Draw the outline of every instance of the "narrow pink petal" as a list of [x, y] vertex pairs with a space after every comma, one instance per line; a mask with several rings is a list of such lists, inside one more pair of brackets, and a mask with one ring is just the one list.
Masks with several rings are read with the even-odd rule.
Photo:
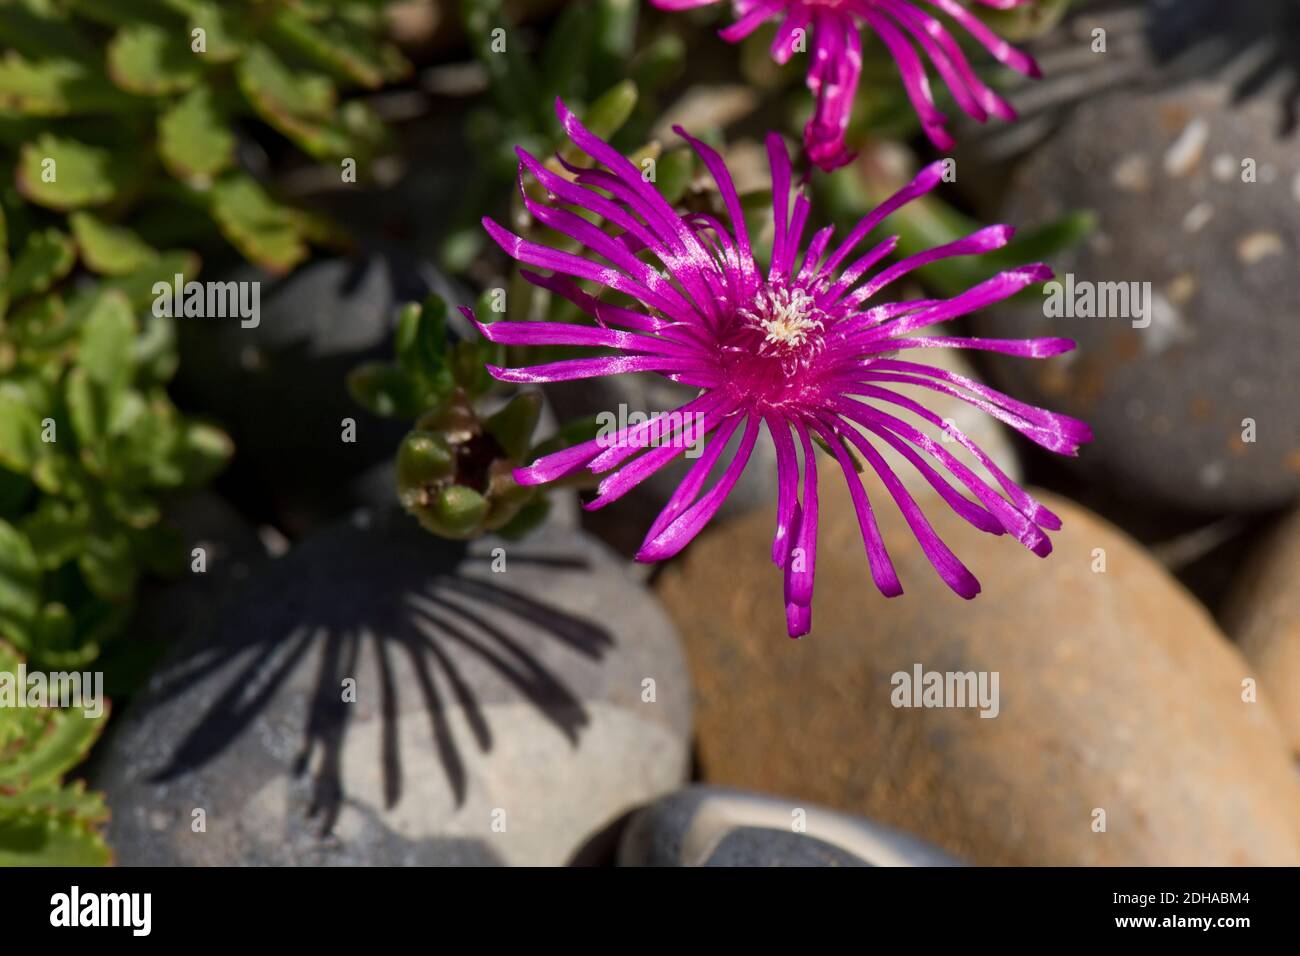
[[1014, 233], [1014, 229], [1006, 225], [996, 225], [983, 228], [970, 235], [949, 243], [934, 247], [905, 258], [883, 270], [848, 296], [844, 303], [846, 308], [855, 309], [891, 283], [918, 268], [943, 259], [986, 253], [1005, 246]]
[[944, 166], [943, 161], [936, 161], [922, 169], [910, 183], [879, 205], [859, 222], [823, 266], [823, 273], [833, 274], [858, 244], [887, 217], [899, 208], [933, 189], [942, 181]]
[[937, 337], [893, 338], [880, 339], [862, 350], [863, 355], [909, 349], [950, 348], [990, 352], [1028, 358], [1046, 358], [1071, 351], [1077, 346], [1073, 340], [1054, 337], [1044, 337], [1028, 339], [1004, 339], [969, 337]]
[[790, 433], [790, 424], [785, 418], [777, 415], [768, 415], [765, 420], [776, 451], [778, 485], [776, 525], [772, 549], [772, 562], [783, 568], [791, 547], [790, 534], [798, 501], [797, 487], [799, 478], [799, 465], [794, 443]]
[[491, 365], [487, 366], [489, 373], [500, 381], [530, 384], [573, 380], [643, 371], [689, 370], [696, 364], [684, 360], [659, 356], [639, 356], [618, 356], [565, 360], [540, 365], [516, 368], [503, 368]]
[[843, 433], [859, 449], [890, 492], [925, 554], [942, 579], [955, 593], [966, 599], [973, 598], [980, 590], [978, 581], [939, 537], [905, 487], [866, 437], [853, 428]]
[[972, 492], [998, 520], [1003, 528], [1013, 534], [1020, 542], [1042, 557], [1051, 551], [1050, 541], [1027, 513], [1017, 509], [963, 463], [935, 441], [902, 419], [860, 402], [846, 403], [837, 403], [835, 407], [841, 413], [885, 438], [888, 431], [912, 443], [935, 458]]
[[937, 109], [924, 65], [904, 35], [889, 19], [879, 12], [869, 2], [860, 4], [856, 7], [884, 43], [896, 62], [907, 93], [927, 135], [939, 149], [949, 149], [954, 142], [944, 129], [948, 118]]
[[1036, 78], [1041, 76], [1041, 71], [1033, 58], [1015, 48], [1000, 37], [956, 0], [928, 0], [928, 2], [947, 13], [963, 27], [1000, 62], [1023, 75]]
[[684, 477], [652, 524], [646, 535], [647, 540], [656, 537], [670, 524], [696, 499], [718, 460], [743, 420], [742, 415], [733, 415], [720, 425], [704, 452]]
[[741, 16], [737, 21], [719, 32], [720, 37], [730, 43], [736, 43], [746, 38], [768, 19], [779, 13], [784, 5], [785, 0], [763, 0]]
[[999, 535], [1004, 533], [1004, 525], [987, 510], [966, 498], [935, 470], [914, 448], [892, 431], [871, 424], [869, 420], [863, 423], [903, 456], [906, 460], [916, 468], [931, 486], [949, 505], [956, 513], [973, 526], [988, 533]]
[[816, 451], [806, 427], [797, 417], [793, 423], [802, 443], [804, 470], [804, 492], [800, 507], [800, 515], [790, 556], [785, 565], [787, 603], [811, 605], [814, 586], [819, 507]]
[[[998, 466], [984, 450], [960, 429], [950, 422], [943, 419], [931, 410], [907, 397], [883, 388], [865, 384], [854, 387], [845, 394], [861, 395], [899, 406], [938, 426], [962, 446], [966, 448], [999, 484], [1019, 509], [1035, 523], [1050, 530], [1058, 530], [1061, 526], [1060, 518], [1030, 496]], [[836, 409], [852, 418], [857, 411], [856, 405], [845, 405], [835, 402]]]
[[754, 262], [742, 206], [733, 181], [720, 155], [713, 148], [688, 134], [681, 127], [675, 126], [674, 131], [689, 143], [708, 169], [723, 198], [731, 225], [731, 231], [746, 279], [757, 286], [757, 267]]
[[890, 322], [881, 324], [867, 331], [862, 337], [863, 344], [880, 338], [893, 337], [977, 311], [1012, 296], [1031, 285], [1042, 283], [1051, 277], [1052, 272], [1046, 265], [1037, 264], [1003, 272], [952, 298]]
[[493, 343], [530, 346], [567, 345], [617, 348], [627, 351], [664, 355], [695, 356], [695, 350], [683, 345], [629, 332], [606, 328], [595, 328], [565, 323], [535, 322], [501, 322], [483, 324], [475, 321], [475, 325], [483, 336]]
[[788, 224], [790, 205], [791, 163], [784, 141], [779, 134], [769, 133], [766, 139], [766, 148], [769, 161], [772, 189], [773, 227], [773, 241], [772, 260], [769, 279], [781, 274], [777, 264], [787, 262], [792, 254], [787, 254], [786, 249], [789, 241]]
[[635, 557], [640, 561], [653, 561], [664, 560], [677, 554], [692, 541], [714, 516], [740, 477], [751, 455], [758, 433], [758, 416], [749, 415], [746, 422], [746, 429], [736, 454], [718, 483], [650, 540], [645, 541]]
[[[641, 444], [652, 434], [656, 427], [651, 420], [639, 425], [631, 426], [617, 433], [611, 440], [603, 452], [590, 463], [589, 467], [592, 472], [599, 473], [615, 468], [641, 450]], [[722, 417], [734, 411], [736, 404], [717, 392], [708, 392], [673, 410], [679, 422], [684, 424], [688, 416], [703, 415], [705, 424], [704, 431], [709, 432]]]
[[887, 597], [895, 597], [904, 592], [880, 532], [861, 477], [854, 462], [835, 433], [838, 429], [819, 424], [819, 430], [836, 456], [844, 475], [857, 516], [873, 581], [880, 592]]
[[861, 72], [861, 40], [857, 25], [848, 11], [832, 11], [822, 8], [816, 13], [813, 63], [806, 82], [816, 97], [815, 110], [805, 129], [805, 141], [810, 159], [823, 171], [831, 171], [847, 163], [853, 158], [845, 146], [845, 137]]
[[802, 4], [790, 7], [784, 20], [778, 29], [771, 45], [771, 55], [776, 62], [783, 65], [789, 62], [794, 53], [797, 40], [801, 37], [806, 38], [811, 16], [810, 9]]

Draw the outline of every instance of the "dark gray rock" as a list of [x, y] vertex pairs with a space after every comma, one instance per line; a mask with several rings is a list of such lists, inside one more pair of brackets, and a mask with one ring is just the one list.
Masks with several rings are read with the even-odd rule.
[[[271, 510], [264, 516], [294, 536], [304, 534], [355, 508], [377, 502], [355, 498], [350, 482], [380, 462], [391, 458], [410, 423], [373, 417], [353, 401], [346, 387], [346, 374], [365, 361], [391, 359], [397, 308], [436, 292], [453, 304], [461, 300], [453, 287], [434, 269], [387, 250], [347, 258], [316, 260], [279, 280], [247, 267], [227, 279], [260, 282], [260, 324], [244, 329], [237, 319], [178, 319], [181, 364], [175, 390], [188, 409], [213, 415], [228, 428], [236, 445], [236, 457], [225, 483], [242, 499], [270, 502]], [[355, 442], [342, 441], [344, 418], [356, 421]]]
[[697, 785], [668, 796], [634, 814], [623, 833], [619, 850], [620, 866], [951, 866], [961, 863], [943, 852], [915, 838], [867, 820], [809, 804], [739, 790]]
[[[565, 864], [585, 842], [632, 809], [682, 784], [689, 765], [690, 692], [685, 664], [674, 631], [654, 599], [629, 579], [620, 560], [588, 536], [548, 525], [522, 544], [485, 539], [467, 547], [433, 538], [402, 513], [363, 513], [312, 537], [256, 574], [230, 602], [211, 611], [213, 625], [170, 657], [112, 734], [92, 776], [113, 809], [109, 837], [122, 864]], [[206, 831], [191, 828], [202, 809]]]
[[175, 580], [146, 579], [142, 585], [136, 611], [127, 632], [107, 645], [100, 661], [109, 681], [108, 692], [112, 698], [130, 694], [143, 684], [152, 668], [177, 642], [178, 634], [196, 636], [211, 624], [211, 609], [218, 606], [247, 581], [268, 559], [267, 550], [254, 527], [222, 497], [203, 490], [168, 503], [164, 513], [164, 523], [175, 533], [187, 558], [185, 568]]
[[[999, 357], [989, 363], [997, 380], [1016, 395], [1088, 420], [1097, 435], [1078, 460], [1088, 475], [1137, 500], [1199, 511], [1250, 511], [1278, 505], [1300, 494], [1300, 285], [1293, 280], [1300, 243], [1300, 135], [1278, 133], [1281, 114], [1277, 101], [1263, 98], [1233, 104], [1229, 84], [1201, 83], [1156, 93], [1112, 96], [1089, 102], [1017, 171], [1001, 220], [1027, 228], [1049, 222], [1069, 209], [1095, 209], [1099, 228], [1089, 240], [1052, 261], [1059, 279], [1073, 273], [1075, 283], [1150, 283], [1150, 325], [1135, 328], [1134, 317], [1047, 317], [1040, 298], [975, 321], [981, 335], [1015, 336], [1057, 335], [1077, 339], [1077, 352], [1043, 362]], [[1257, 182], [1242, 182], [1242, 161], [1253, 160]]]
[[743, 827], [732, 830], [725, 835], [704, 864], [710, 867], [864, 867], [870, 865], [856, 856], [818, 839], [795, 833], [755, 827]]

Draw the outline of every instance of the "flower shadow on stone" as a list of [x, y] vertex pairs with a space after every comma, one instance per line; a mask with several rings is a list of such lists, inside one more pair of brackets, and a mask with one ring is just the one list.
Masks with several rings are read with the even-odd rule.
[[1219, 75], [1229, 84], [1233, 103], [1241, 103], [1258, 96], [1275, 96], [1282, 111], [1281, 135], [1294, 131], [1300, 118], [1300, 72], [1294, 51], [1300, 40], [1300, 5], [1290, 0], [1258, 0], [1252, 3], [1225, 4], [1218, 0], [1178, 0], [1176, 15], [1166, 15], [1155, 9], [1147, 15], [1146, 36], [1166, 86]]
[[[371, 695], [377, 714], [384, 803], [390, 809], [402, 796], [404, 771], [398, 728], [407, 694], [416, 693], [428, 717], [433, 745], [457, 808], [467, 800], [468, 768], [449, 715], [458, 710], [474, 747], [486, 755], [494, 748], [493, 730], [484, 705], [514, 697], [527, 702], [574, 747], [590, 717], [580, 698], [554, 668], [555, 652], [598, 664], [615, 643], [607, 629], [491, 579], [491, 556], [474, 554], [465, 545], [434, 539], [400, 515], [380, 520], [379, 527], [340, 526], [323, 533], [268, 568], [224, 609], [211, 640], [164, 668], [151, 687], [156, 701], [167, 701], [205, 684], [217, 687], [215, 695], [199, 694], [201, 717], [152, 779], [156, 784], [175, 779], [208, 764], [251, 726], [279, 694], [299, 694], [302, 727], [290, 768], [295, 776], [313, 774], [310, 816], [321, 819], [322, 834], [331, 832], [345, 801], [344, 742], [356, 704], [344, 700], [345, 680], [355, 678], [358, 696]], [[580, 571], [590, 566], [587, 557], [511, 552], [510, 567]]]

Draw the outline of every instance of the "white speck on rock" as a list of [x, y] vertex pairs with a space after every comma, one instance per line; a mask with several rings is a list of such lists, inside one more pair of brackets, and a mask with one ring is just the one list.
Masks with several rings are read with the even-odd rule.
[[1112, 170], [1111, 177], [1113, 184], [1121, 189], [1131, 192], [1147, 192], [1151, 185], [1149, 164], [1147, 158], [1140, 154], [1130, 154], [1118, 162]]
[[1267, 231], [1258, 231], [1246, 235], [1239, 239], [1236, 246], [1237, 257], [1242, 264], [1249, 266], [1254, 265], [1268, 256], [1284, 254], [1285, 244], [1281, 236], [1273, 232]]
[[1169, 300], [1178, 307], [1186, 306], [1195, 295], [1198, 289], [1197, 279], [1193, 273], [1183, 273], [1173, 279], [1168, 285], [1166, 289]]
[[1209, 126], [1203, 119], [1197, 118], [1188, 123], [1164, 155], [1164, 169], [1170, 176], [1184, 176], [1191, 172], [1201, 158], [1209, 137]]
[[1216, 487], [1223, 483], [1226, 473], [1226, 468], [1222, 462], [1215, 461], [1205, 463], [1199, 471], [1198, 478], [1201, 484], [1208, 488]]
[[1212, 219], [1215, 213], [1215, 207], [1208, 201], [1201, 201], [1192, 207], [1183, 218], [1183, 229], [1189, 233], [1197, 233]]
[[1152, 293], [1151, 310], [1151, 325], [1143, 332], [1142, 339], [1145, 351], [1149, 354], [1159, 354], [1173, 346], [1191, 338], [1192, 334], [1181, 311], [1159, 290]]

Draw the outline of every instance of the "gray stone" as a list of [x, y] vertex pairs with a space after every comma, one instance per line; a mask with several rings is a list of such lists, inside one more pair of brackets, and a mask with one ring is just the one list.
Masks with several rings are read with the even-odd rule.
[[210, 609], [220, 605], [268, 560], [267, 550], [254, 527], [222, 497], [204, 490], [170, 502], [164, 512], [164, 523], [176, 534], [187, 557], [185, 569], [178, 578], [165, 580], [149, 579], [144, 582], [129, 630], [121, 639], [108, 643], [99, 661], [110, 682], [107, 689], [110, 696], [129, 695], [144, 683], [150, 670], [177, 643], [178, 635], [198, 636], [211, 622]]
[[864, 819], [808, 804], [739, 790], [696, 785], [663, 798], [634, 815], [623, 834], [618, 855], [621, 866], [943, 866], [961, 865], [957, 860], [913, 837]]
[[[996, 356], [989, 364], [1002, 385], [1017, 396], [1087, 419], [1097, 436], [1077, 460], [1088, 476], [1141, 501], [1200, 511], [1252, 511], [1280, 504], [1300, 493], [1300, 289], [1293, 277], [1300, 239], [1300, 136], [1279, 134], [1280, 104], [1264, 97], [1233, 104], [1231, 85], [1205, 82], [1158, 93], [1111, 95], [1087, 104], [1016, 172], [1001, 220], [1031, 229], [1073, 209], [1095, 209], [1100, 226], [1090, 239], [1051, 261], [1060, 279], [1072, 273], [1077, 289], [1083, 283], [1151, 283], [1150, 325], [1136, 328], [1132, 314], [1101, 318], [1046, 317], [1043, 299], [999, 309], [980, 323], [981, 333], [1006, 336], [1064, 335], [1080, 342], [1078, 351], [1040, 363]], [[1257, 182], [1242, 182], [1245, 159], [1252, 161]]]
[[[309, 532], [360, 506], [374, 503], [352, 497], [349, 483], [375, 465], [392, 457], [410, 423], [374, 417], [354, 402], [346, 387], [346, 375], [365, 361], [390, 360], [398, 307], [436, 292], [456, 304], [456, 290], [434, 269], [385, 250], [353, 257], [312, 261], [281, 280], [247, 267], [226, 279], [260, 282], [260, 325], [245, 330], [237, 319], [178, 319], [181, 362], [175, 390], [187, 409], [215, 416], [232, 433], [238, 451], [226, 484], [268, 503], [273, 513], [266, 515], [293, 536]], [[356, 421], [355, 442], [342, 442], [343, 419]]]
[[[689, 766], [690, 688], [677, 637], [655, 600], [627, 577], [621, 561], [586, 535], [548, 525], [523, 543], [484, 539], [468, 547], [434, 539], [401, 513], [363, 513], [314, 536], [255, 575], [235, 598], [212, 611], [214, 625], [171, 656], [114, 731], [92, 775], [113, 809], [109, 837], [122, 864], [563, 864], [620, 816], [683, 783]], [[196, 811], [204, 810], [206, 832], [192, 832]], [[351, 679], [356, 703], [343, 701]], [[491, 569], [504, 556], [504, 573]]]

